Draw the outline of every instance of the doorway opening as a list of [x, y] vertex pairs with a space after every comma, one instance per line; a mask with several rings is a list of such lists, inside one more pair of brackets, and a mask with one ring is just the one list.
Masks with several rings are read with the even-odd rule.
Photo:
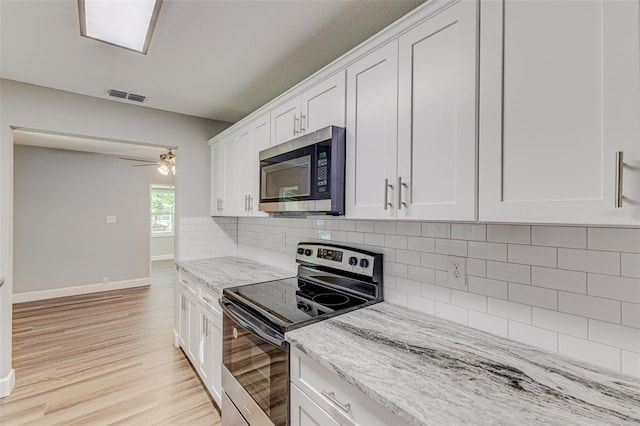
[[174, 248], [175, 228], [175, 188], [170, 186], [158, 185], [151, 185], [151, 195], [150, 199], [151, 207], [151, 217], [150, 221], [151, 229], [151, 238], [150, 249], [152, 262], [171, 260], [175, 258]]

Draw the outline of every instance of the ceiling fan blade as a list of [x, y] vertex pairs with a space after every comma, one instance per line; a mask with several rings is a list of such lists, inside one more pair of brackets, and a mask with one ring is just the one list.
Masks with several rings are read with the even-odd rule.
[[157, 166], [162, 163], [155, 163], [151, 164], [142, 164], [132, 165], [132, 167], [144, 167], [153, 166]]
[[153, 163], [157, 164], [158, 162], [157, 160], [153, 160], [140, 158], [130, 157], [117, 157], [120, 159], [124, 160], [133, 161], [144, 162]]

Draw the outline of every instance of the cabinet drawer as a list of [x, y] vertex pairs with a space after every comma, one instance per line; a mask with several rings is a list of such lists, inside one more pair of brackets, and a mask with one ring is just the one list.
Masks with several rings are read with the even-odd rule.
[[290, 371], [292, 386], [296, 386], [321, 408], [340, 424], [349, 425], [395, 425], [399, 426], [408, 424], [358, 389], [312, 359], [297, 349], [292, 347]]
[[194, 276], [184, 271], [179, 271], [179, 281], [183, 287], [183, 288], [187, 289], [195, 297], [198, 293], [198, 286], [197, 281]]
[[220, 299], [215, 296], [210, 290], [203, 285], [199, 285], [199, 301], [203, 307], [209, 311], [215, 316], [219, 319], [221, 319], [222, 315], [221, 309], [218, 300]]

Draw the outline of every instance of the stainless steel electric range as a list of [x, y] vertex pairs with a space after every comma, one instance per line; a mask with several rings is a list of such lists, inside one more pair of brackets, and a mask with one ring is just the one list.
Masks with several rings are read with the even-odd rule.
[[243, 425], [284, 425], [288, 424], [289, 348], [283, 336], [287, 331], [382, 301], [383, 297], [382, 267], [383, 261], [382, 254], [336, 245], [315, 243], [301, 243], [297, 245], [296, 258], [298, 265], [298, 275], [294, 278], [247, 285], [225, 289], [220, 302], [223, 309], [223, 354], [222, 385], [223, 389], [222, 420], [224, 426]]

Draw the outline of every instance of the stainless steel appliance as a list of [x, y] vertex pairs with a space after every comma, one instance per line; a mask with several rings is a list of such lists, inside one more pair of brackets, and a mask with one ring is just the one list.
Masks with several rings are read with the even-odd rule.
[[298, 274], [295, 278], [272, 281], [224, 289], [220, 303], [223, 309], [223, 359], [222, 378], [223, 396], [222, 421], [224, 426], [239, 425], [284, 425], [288, 424], [289, 348], [284, 339], [285, 332], [317, 321], [383, 301], [382, 255], [362, 250], [337, 245], [316, 243], [301, 243], [297, 245], [296, 258], [298, 265]]
[[274, 213], [320, 213], [334, 215], [344, 215], [345, 140], [345, 129], [333, 125], [259, 152], [260, 154], [260, 195], [259, 210]]

